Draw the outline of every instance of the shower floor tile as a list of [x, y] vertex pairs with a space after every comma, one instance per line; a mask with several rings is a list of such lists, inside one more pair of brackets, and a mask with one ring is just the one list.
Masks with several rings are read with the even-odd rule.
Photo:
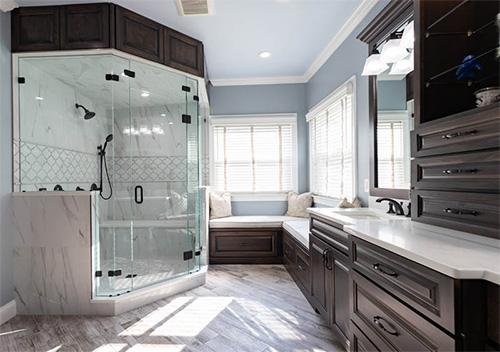
[[17, 316], [0, 327], [0, 351], [132, 351], [186, 351], [207, 352], [242, 351], [253, 352], [290, 351], [345, 351], [332, 332], [314, 311], [282, 265], [214, 265], [209, 268], [206, 285], [113, 317], [85, 316]]

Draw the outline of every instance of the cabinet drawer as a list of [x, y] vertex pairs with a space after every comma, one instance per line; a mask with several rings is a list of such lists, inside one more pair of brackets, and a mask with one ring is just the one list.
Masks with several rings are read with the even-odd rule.
[[454, 280], [433, 270], [359, 239], [353, 239], [352, 247], [353, 251], [352, 259], [354, 268], [365, 274], [376, 282], [399, 298], [453, 333], [455, 329], [454, 318]]
[[412, 184], [416, 189], [439, 190], [454, 190], [487, 191], [498, 192], [500, 184], [500, 149], [492, 150], [474, 153], [468, 153], [422, 158], [417, 158], [412, 161]]
[[351, 278], [352, 296], [352, 320], [362, 331], [375, 337], [372, 341], [379, 339], [386, 343], [391, 351], [455, 351], [455, 342], [453, 338], [397, 300], [389, 294], [357, 273], [353, 272]]
[[499, 203], [499, 194], [493, 194], [427, 191], [415, 190], [412, 194], [412, 220], [450, 228], [461, 231], [473, 233], [499, 239], [499, 220], [500, 216]]
[[213, 257], [234, 257], [243, 256], [247, 257], [252, 256], [262, 257], [269, 256], [277, 256], [277, 248], [276, 244], [277, 232], [239, 232], [237, 233], [211, 232], [211, 246], [210, 255]]
[[370, 334], [372, 339], [378, 342], [377, 345], [368, 338], [363, 331], [361, 331], [351, 320], [350, 327], [351, 334], [350, 337], [350, 342], [351, 346], [350, 351], [353, 352], [372, 352], [385, 351], [389, 351], [392, 349], [388, 345], [379, 338], [372, 333]]
[[454, 116], [453, 119], [441, 119], [434, 122], [426, 123], [412, 132], [412, 156], [417, 157], [463, 152], [495, 148], [500, 147], [500, 129], [498, 109], [499, 104], [495, 104], [481, 109], [474, 118], [466, 115], [462, 116]]
[[295, 270], [297, 277], [302, 285], [307, 288], [309, 287], [309, 269], [310, 271], [309, 263], [308, 259], [304, 258], [305, 257], [300, 254], [300, 250], [296, 250], [296, 266]]
[[331, 245], [341, 252], [347, 256], [349, 252], [348, 242], [348, 234], [323, 220], [318, 219], [314, 217], [311, 217], [311, 233], [312, 233], [322, 240]]

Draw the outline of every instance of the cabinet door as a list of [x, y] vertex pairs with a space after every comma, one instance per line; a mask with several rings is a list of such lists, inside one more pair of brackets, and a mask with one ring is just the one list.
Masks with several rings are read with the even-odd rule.
[[163, 63], [163, 33], [163, 26], [138, 14], [116, 5], [116, 48], [134, 55], [154, 61]]
[[61, 6], [61, 49], [79, 49], [106, 48], [110, 48], [110, 5], [106, 3], [102, 4], [93, 4], [77, 5]]
[[346, 347], [348, 347], [349, 325], [349, 269], [347, 257], [333, 248], [328, 252], [327, 269], [331, 267], [331, 271], [330, 304], [331, 309], [330, 320], [334, 331], [335, 331]]
[[59, 7], [53, 6], [45, 7], [34, 7], [18, 8], [12, 11], [12, 52], [37, 51], [54, 50], [58, 50], [60, 46]]
[[165, 52], [165, 65], [202, 77], [204, 76], [204, 62], [203, 45], [200, 41], [173, 30], [165, 27], [164, 31], [165, 45], [164, 44]]
[[325, 319], [329, 320], [330, 290], [331, 272], [327, 268], [325, 264], [325, 254], [332, 248], [312, 234], [310, 238], [310, 249], [311, 271], [311, 303], [318, 313], [322, 315]]

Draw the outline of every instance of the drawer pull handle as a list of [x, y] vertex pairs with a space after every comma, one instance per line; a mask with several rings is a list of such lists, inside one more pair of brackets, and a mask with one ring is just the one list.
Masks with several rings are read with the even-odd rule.
[[380, 322], [380, 320], [384, 320], [383, 318], [379, 316], [375, 316], [374, 318], [373, 316], [373, 320], [376, 325], [385, 332], [391, 335], [395, 336], [399, 336], [399, 334], [398, 332], [394, 330], [395, 331], [390, 331], [386, 329], [384, 325]]
[[238, 246], [243, 247], [248, 247], [249, 245], [249, 243], [245, 242], [243, 242], [238, 244], [240, 245]]
[[380, 264], [378, 263], [376, 263], [372, 265], [373, 268], [378, 271], [386, 275], [394, 277], [396, 277], [399, 275], [395, 272], [388, 272], [382, 269]]
[[442, 136], [442, 139], [450, 139], [462, 136], [471, 135], [472, 135], [478, 132], [475, 130], [471, 130], [473, 131], [463, 132], [459, 132], [448, 134]]
[[450, 214], [464, 215], [468, 215], [477, 216], [479, 213], [473, 210], [464, 210], [448, 208], [444, 208], [443, 211]]
[[474, 174], [478, 172], [478, 170], [476, 169], [449, 169], [441, 171], [444, 174], [464, 174], [469, 173]]
[[323, 251], [323, 263], [324, 267], [328, 270], [332, 270], [332, 266], [329, 266], [328, 261], [329, 263], [329, 252], [331, 252], [331, 249], [329, 248], [325, 248]]
[[305, 270], [307, 269], [303, 267], [299, 264], [298, 263], [298, 268], [301, 270]]

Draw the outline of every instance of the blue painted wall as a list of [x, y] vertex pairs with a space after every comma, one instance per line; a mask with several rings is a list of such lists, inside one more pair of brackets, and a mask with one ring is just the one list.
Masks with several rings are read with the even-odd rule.
[[391, 81], [381, 81], [377, 82], [377, 107], [379, 111], [396, 110], [406, 110], [406, 81], [404, 78], [403, 80]]
[[306, 93], [307, 111], [313, 107], [351, 77], [356, 74], [357, 104], [357, 179], [357, 190], [358, 198], [362, 201], [363, 205], [368, 206], [368, 201], [369, 193], [364, 191], [364, 179], [369, 179], [369, 154], [370, 150], [369, 139], [369, 109], [368, 86], [368, 77], [361, 76], [365, 60], [368, 55], [368, 45], [355, 38], [383, 8], [388, 4], [388, 0], [381, 0], [350, 35], [333, 54], [310, 80], [307, 84]]
[[13, 290], [13, 277], [12, 256], [13, 243], [12, 234], [13, 230], [12, 223], [12, 203], [11, 199], [12, 183], [12, 128], [11, 65], [10, 38], [10, 13], [4, 13], [0, 11], [0, 236], [0, 307], [14, 299]]
[[[242, 86], [220, 87], [209, 86], [210, 104], [210, 115], [250, 114], [285, 113], [297, 113], [298, 155], [298, 186], [301, 193], [309, 190], [308, 155], [308, 131], [305, 119], [306, 107], [305, 97], [306, 97], [305, 84], [285, 84], [279, 85]], [[287, 202], [232, 202], [233, 215], [283, 215], [287, 209]]]

